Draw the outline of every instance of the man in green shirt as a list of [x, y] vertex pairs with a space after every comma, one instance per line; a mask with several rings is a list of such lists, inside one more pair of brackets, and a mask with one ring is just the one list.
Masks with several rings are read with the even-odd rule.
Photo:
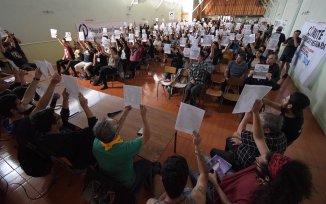
[[118, 183], [128, 188], [133, 192], [137, 190], [144, 180], [151, 172], [151, 162], [144, 160], [140, 160], [134, 163], [132, 158], [137, 155], [140, 151], [142, 144], [145, 144], [149, 139], [149, 131], [146, 116], [146, 109], [142, 105], [140, 111], [143, 124], [143, 135], [135, 139], [128, 141], [123, 141], [122, 137], [118, 134], [122, 124], [131, 108], [130, 106], [125, 108], [124, 112], [119, 121], [110, 118], [97, 122], [93, 129], [96, 138], [93, 144], [93, 153], [99, 165], [101, 171]]

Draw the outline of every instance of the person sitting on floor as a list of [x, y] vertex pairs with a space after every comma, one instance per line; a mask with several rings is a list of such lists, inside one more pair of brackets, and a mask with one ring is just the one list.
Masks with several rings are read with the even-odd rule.
[[80, 93], [78, 97], [80, 104], [84, 111], [88, 120], [88, 127], [81, 130], [74, 130], [68, 122], [69, 115], [69, 95], [66, 90], [62, 93], [63, 99], [62, 108], [60, 116], [55, 113], [53, 108], [48, 108], [32, 115], [31, 120], [33, 126], [36, 130], [35, 139], [38, 146], [46, 152], [53, 156], [67, 158], [72, 168], [83, 169], [95, 163], [95, 159], [92, 153], [92, 145], [94, 140], [94, 136], [92, 130], [98, 119], [93, 114], [89, 108], [87, 99]]
[[254, 70], [251, 70], [248, 75], [246, 79], [244, 81], [245, 84], [256, 85], [261, 85], [272, 86], [272, 90], [277, 90], [281, 87], [280, 86], [277, 82], [279, 81], [280, 77], [280, 69], [278, 64], [277, 63], [277, 56], [274, 54], [270, 54], [267, 59], [266, 62], [267, 65], [269, 65], [269, 69], [267, 74], [266, 75], [266, 79], [259, 79], [253, 78], [254, 72], [255, 74]]
[[311, 171], [306, 164], [298, 160], [292, 160], [286, 156], [281, 154], [271, 152], [266, 143], [264, 137], [263, 128], [261, 124], [259, 111], [262, 105], [261, 101], [257, 101], [252, 109], [253, 117], [253, 137], [256, 145], [259, 151], [260, 156], [256, 157], [256, 163], [234, 174], [223, 176], [225, 177], [220, 178], [221, 182], [220, 185], [217, 180], [215, 171], [213, 174], [209, 174], [209, 179], [213, 184], [219, 199], [213, 203], [227, 203], [278, 204], [284, 203], [291, 204], [295, 204], [299, 203], [304, 199], [310, 198], [313, 188]]
[[60, 76], [56, 75], [52, 78], [48, 87], [44, 94], [39, 101], [31, 113], [28, 115], [25, 114], [27, 110], [29, 104], [32, 100], [35, 94], [36, 89], [39, 81], [42, 74], [38, 67], [35, 72], [35, 76], [33, 80], [30, 84], [25, 93], [22, 99], [23, 100], [19, 100], [17, 96], [13, 94], [4, 95], [0, 99], [0, 114], [5, 117], [9, 118], [8, 128], [13, 136], [17, 141], [18, 143], [28, 141], [33, 141], [35, 131], [31, 124], [30, 119], [31, 115], [45, 108], [48, 104], [54, 91], [55, 86], [59, 83], [61, 79]]
[[282, 100], [282, 103], [279, 103], [271, 101], [265, 98], [263, 100], [264, 104], [265, 104], [281, 112], [281, 116], [283, 117], [283, 121], [282, 130], [284, 133], [287, 139], [287, 144], [288, 146], [294, 142], [300, 135], [302, 131], [303, 127], [304, 119], [303, 114], [303, 110], [310, 105], [310, 101], [308, 97], [304, 94], [300, 92], [294, 92]]
[[[210, 153], [213, 157], [216, 153], [232, 164], [234, 170], [238, 171], [239, 170], [247, 167], [253, 164], [257, 156], [259, 156], [259, 152], [257, 147], [253, 139], [253, 132], [246, 130], [246, 126], [250, 117], [250, 113], [246, 113], [239, 125], [236, 132], [234, 133], [233, 137], [227, 139], [226, 149], [223, 151], [213, 148]], [[282, 120], [281, 116], [276, 115], [269, 113], [264, 112], [260, 114], [262, 125], [264, 133], [265, 140], [268, 147], [272, 151], [278, 153], [284, 153], [286, 149], [287, 145], [287, 141], [285, 136], [281, 130], [282, 124]], [[231, 150], [229, 147], [228, 142], [232, 143]]]
[[140, 111], [143, 124], [143, 135], [132, 140], [126, 141], [119, 135], [119, 131], [122, 126], [125, 119], [131, 108], [130, 106], [126, 106], [124, 111], [119, 121], [108, 118], [97, 122], [93, 129], [94, 134], [96, 138], [93, 144], [93, 154], [95, 157], [99, 166], [100, 171], [110, 177], [114, 181], [123, 186], [131, 190], [131, 192], [136, 192], [144, 181], [150, 174], [152, 169], [151, 163], [143, 159], [133, 163], [133, 158], [140, 152], [142, 145], [146, 144], [150, 138], [150, 134], [146, 117], [146, 110], [144, 106], [141, 106]]
[[[199, 176], [196, 185], [193, 189], [186, 187], [189, 174], [189, 168], [186, 159], [183, 157], [178, 155], [170, 156], [164, 163], [161, 170], [161, 178], [160, 182], [162, 182], [164, 187], [165, 193], [156, 196], [160, 196], [159, 199], [154, 198], [150, 198], [147, 202], [147, 204], [153, 204], [176, 203], [206, 203], [207, 180], [208, 176], [207, 171], [205, 160], [203, 156], [199, 146], [201, 140], [198, 133], [194, 132], [193, 142], [195, 146], [195, 152], [197, 159], [197, 164], [199, 171]], [[162, 192], [154, 192], [157, 194]]]

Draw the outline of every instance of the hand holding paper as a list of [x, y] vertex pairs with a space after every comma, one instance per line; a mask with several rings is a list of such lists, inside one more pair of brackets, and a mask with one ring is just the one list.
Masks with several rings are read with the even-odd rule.
[[199, 132], [200, 127], [205, 113], [205, 111], [203, 110], [188, 104], [182, 103], [181, 103], [178, 114], [177, 120], [176, 122], [175, 129], [189, 134], [193, 134], [194, 131]]
[[124, 94], [124, 100], [125, 106], [131, 105], [134, 108], [140, 109], [141, 102], [142, 96], [142, 87], [126, 85], [123, 86]]

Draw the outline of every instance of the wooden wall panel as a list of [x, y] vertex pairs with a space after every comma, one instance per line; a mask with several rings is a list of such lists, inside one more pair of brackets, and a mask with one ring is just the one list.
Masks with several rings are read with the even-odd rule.
[[205, 0], [204, 5], [208, 4], [210, 5], [206, 6], [203, 12], [205, 16], [224, 15], [229, 15], [233, 16], [237, 15], [237, 16], [241, 15], [246, 16], [261, 16], [265, 14], [265, 8], [261, 6], [257, 6], [257, 0], [213, 0], [209, 1]]

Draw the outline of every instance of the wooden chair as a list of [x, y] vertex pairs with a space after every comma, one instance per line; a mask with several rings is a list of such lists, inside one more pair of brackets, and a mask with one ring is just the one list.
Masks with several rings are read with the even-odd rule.
[[[154, 79], [157, 83], [157, 99], [158, 97], [158, 91], [159, 85], [162, 85], [163, 89], [164, 93], [165, 91], [165, 87], [171, 87], [172, 83], [172, 81], [168, 79], [161, 78], [160, 80], [160, 78], [156, 79], [154, 77]], [[174, 67], [169, 66], [165, 66], [164, 71], [165, 74], [176, 74], [176, 68]], [[169, 93], [169, 97], [170, 99], [170, 95], [173, 93]], [[170, 90], [172, 90], [171, 88]]]
[[216, 97], [217, 98], [222, 96], [223, 94], [222, 90], [221, 89], [221, 84], [225, 81], [225, 77], [223, 73], [218, 73], [216, 74], [212, 74], [211, 77], [211, 85], [207, 88], [205, 92], [206, 96]]
[[222, 96], [221, 100], [221, 104], [223, 103], [223, 99], [226, 99], [230, 101], [237, 102], [240, 96], [240, 87], [242, 84], [242, 79], [237, 77], [232, 77], [227, 80], [227, 84], [225, 90], [225, 91]]
[[172, 86], [173, 88], [178, 90], [179, 93], [179, 90], [182, 90], [182, 95], [184, 92], [184, 90], [188, 82], [189, 78], [189, 73], [187, 69], [182, 69], [178, 77], [175, 81], [175, 82], [172, 83]]

